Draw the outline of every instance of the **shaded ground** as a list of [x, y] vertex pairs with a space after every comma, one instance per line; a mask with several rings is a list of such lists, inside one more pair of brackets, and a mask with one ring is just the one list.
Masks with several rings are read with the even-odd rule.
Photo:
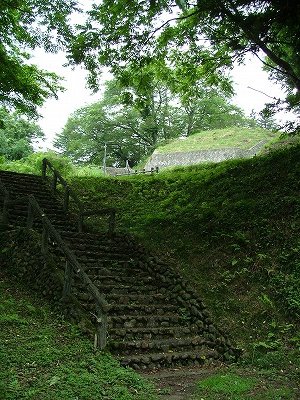
[[298, 400], [300, 397], [300, 383], [295, 376], [289, 376], [288, 370], [280, 372], [268, 370], [260, 371], [253, 368], [243, 368], [239, 366], [228, 367], [224, 366], [216, 366], [208, 368], [185, 368], [151, 372], [143, 375], [155, 385], [159, 399], [168, 400], [275, 400]]
[[152, 382], [153, 382], [157, 390], [160, 399], [176, 400], [180, 400], [191, 399], [195, 393], [196, 389], [197, 382], [209, 376], [218, 370], [217, 368], [201, 368], [198, 367], [194, 368], [179, 368], [159, 371], [149, 372], [142, 375], [145, 377]]

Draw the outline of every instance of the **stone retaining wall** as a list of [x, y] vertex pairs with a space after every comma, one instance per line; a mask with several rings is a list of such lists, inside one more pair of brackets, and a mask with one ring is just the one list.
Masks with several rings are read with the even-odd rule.
[[154, 152], [146, 164], [145, 169], [149, 169], [157, 167], [162, 168], [174, 166], [183, 166], [197, 164], [207, 162], [219, 162], [224, 161], [229, 159], [244, 158], [250, 158], [254, 156], [268, 141], [261, 141], [249, 149], [233, 148], [229, 148], [210, 150], [204, 150], [185, 152], [163, 153], [158, 153]]

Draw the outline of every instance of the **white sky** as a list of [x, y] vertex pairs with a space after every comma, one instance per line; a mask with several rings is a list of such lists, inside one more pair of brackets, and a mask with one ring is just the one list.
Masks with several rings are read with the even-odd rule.
[[[62, 67], [66, 60], [63, 54], [47, 54], [41, 50], [37, 50], [32, 61], [40, 67], [56, 73], [65, 78], [63, 85], [67, 91], [58, 94], [58, 99], [50, 99], [38, 110], [43, 117], [38, 122], [45, 133], [46, 139], [39, 147], [44, 150], [52, 148], [52, 142], [56, 134], [60, 133], [66, 122], [70, 114], [79, 108], [99, 100], [103, 91], [93, 94], [92, 91], [86, 88], [86, 71], [77, 66], [74, 70], [70, 67]], [[258, 112], [263, 108], [265, 103], [272, 101], [268, 97], [249, 88], [249, 86], [253, 88], [261, 91], [273, 97], [284, 97], [284, 94], [279, 86], [269, 81], [267, 73], [262, 70], [262, 64], [258, 59], [253, 57], [246, 62], [246, 65], [238, 66], [233, 70], [233, 74], [234, 86], [236, 94], [232, 102], [237, 105], [245, 111], [248, 116], [252, 110]], [[104, 74], [102, 79], [107, 79], [108, 75]], [[282, 120], [285, 116], [280, 116]]]

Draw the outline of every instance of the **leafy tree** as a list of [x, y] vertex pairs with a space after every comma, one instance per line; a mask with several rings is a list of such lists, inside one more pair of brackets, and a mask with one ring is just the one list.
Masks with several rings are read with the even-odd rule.
[[[225, 96], [221, 96], [216, 90], [200, 89], [191, 97], [185, 98], [175, 97], [164, 84], [155, 80], [153, 75], [147, 82], [148, 76], [129, 75], [125, 85], [125, 74], [123, 74], [123, 81], [121, 86], [117, 80], [109, 81], [102, 100], [78, 110], [70, 116], [62, 132], [58, 135], [55, 146], [74, 161], [101, 164], [103, 159], [105, 142], [108, 144], [108, 164], [124, 166], [126, 159], [133, 165], [140, 161], [143, 156], [152, 152], [157, 145], [166, 140], [182, 136], [186, 136], [201, 130], [221, 128], [232, 126], [247, 126], [255, 124], [253, 120], [245, 117], [242, 111], [237, 107], [229, 103]], [[143, 82], [140, 88], [139, 79]]]
[[[104, 0], [93, 5], [87, 24], [81, 30], [72, 44], [69, 57], [76, 63], [84, 63], [91, 70], [90, 85], [96, 85], [99, 66], [108, 65], [116, 74], [130, 63], [135, 63], [136, 67], [147, 65], [153, 60], [163, 60], [166, 65], [176, 65], [177, 59], [174, 55], [174, 48], [177, 53], [185, 55], [185, 73], [184, 78], [188, 77], [190, 83], [201, 75], [206, 82], [216, 86], [224, 84], [224, 70], [232, 67], [235, 61], [242, 62], [248, 52], [259, 57], [271, 72], [271, 76], [282, 84], [287, 92], [287, 99], [289, 106], [298, 109], [300, 96], [300, 5], [298, 0], [209, 0], [205, 1], [195, 0], [152, 0], [144, 1], [132, 0], [129, 8], [126, 0]], [[97, 62], [92, 62], [96, 54], [98, 55]]]
[[103, 99], [96, 103], [79, 109], [69, 118], [63, 132], [58, 135], [55, 145], [75, 161], [86, 161], [101, 164], [103, 158], [104, 144], [108, 144], [109, 155], [108, 162], [123, 166], [127, 159], [132, 166], [139, 161], [142, 156], [153, 150], [159, 141], [172, 137], [178, 136], [181, 132], [180, 127], [176, 123], [182, 124], [179, 117], [176, 118], [177, 108], [169, 104], [170, 100], [165, 88], [157, 84], [140, 93], [132, 86], [123, 87], [116, 80], [107, 83], [107, 87]]
[[76, 0], [1, 0], [0, 6], [0, 105], [10, 108], [17, 109], [22, 112], [32, 115], [36, 114], [36, 106], [40, 106], [49, 96], [55, 96], [57, 91], [63, 89], [59, 84], [59, 79], [56, 74], [42, 70], [30, 63], [30, 53], [33, 49], [42, 47], [48, 52], [55, 52], [64, 48], [67, 42], [71, 41], [72, 33], [68, 21], [68, 17], [75, 8]]
[[4, 108], [0, 108], [0, 119], [2, 123], [0, 130], [0, 156], [4, 157], [8, 160], [18, 160], [27, 156], [33, 152], [33, 143], [35, 139], [43, 138], [44, 134], [39, 126], [23, 118], [17, 113], [9, 114]]

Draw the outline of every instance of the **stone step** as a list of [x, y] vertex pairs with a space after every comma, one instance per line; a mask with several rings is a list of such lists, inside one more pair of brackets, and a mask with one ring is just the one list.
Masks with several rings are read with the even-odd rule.
[[128, 328], [110, 329], [109, 333], [112, 338], [116, 340], [144, 340], [159, 339], [180, 338], [188, 336], [199, 331], [199, 327], [195, 325], [188, 326], [161, 327], [152, 327], [132, 328]]
[[110, 345], [110, 349], [115, 353], [131, 355], [135, 354], [144, 353], [163, 353], [182, 352], [189, 351], [193, 349], [195, 353], [200, 354], [204, 351], [206, 352], [214, 346], [212, 342], [208, 341], [204, 338], [199, 336], [188, 336], [181, 338], [175, 338], [177, 337], [162, 339], [139, 340], [127, 341], [129, 340], [118, 341], [111, 341]]
[[152, 328], [169, 327], [167, 328], [178, 326], [182, 327], [187, 325], [187, 322], [185, 318], [177, 313], [166, 313], [163, 315], [154, 315], [156, 316], [148, 315], [117, 315], [109, 315], [108, 318], [110, 328], [113, 329], [144, 328]]
[[[132, 264], [132, 260], [130, 259], [128, 260], [126, 256], [124, 260], [120, 259], [117, 260], [112, 258], [104, 257], [100, 259], [98, 258], [91, 258], [77, 257], [78, 260], [83, 263], [86, 267], [86, 269], [90, 269], [95, 275], [99, 275], [98, 273], [98, 269], [106, 268], [106, 266], [117, 269], [123, 267], [121, 268], [126, 268], [130, 271]], [[138, 268], [134, 266], [133, 269], [134, 269]]]
[[32, 174], [21, 173], [12, 171], [7, 171], [1, 170], [0, 173], [0, 179], [11, 182], [16, 181], [20, 181], [28, 183], [29, 182], [34, 182], [43, 183], [44, 181], [41, 176], [36, 175]]
[[[100, 276], [88, 274], [90, 278], [94, 283], [96, 285], [123, 285], [127, 286], [132, 285], [132, 286], [136, 285], [137, 280], [137, 276], [132, 276], [120, 275], [116, 274], [110, 275], [106, 275]], [[143, 286], [149, 285], [154, 286], [156, 287], [155, 282], [156, 284], [156, 281], [154, 277], [147, 275], [139, 275], [138, 278], [139, 284], [143, 284]]]
[[[177, 305], [169, 304], [112, 304], [109, 313], [112, 315], [135, 315], [137, 316], [141, 314], [143, 315], [160, 316], [170, 313], [175, 313], [178, 309]], [[95, 307], [94, 303], [84, 303], [83, 307], [87, 310], [93, 311]]]
[[115, 239], [108, 236], [107, 233], [100, 233], [80, 232], [75, 232], [77, 233], [67, 231], [63, 231], [62, 234], [64, 238], [75, 239], [79, 241], [84, 241], [88, 242], [93, 241], [101, 241], [104, 239], [109, 243], [114, 243]]
[[[50, 188], [42, 183], [38, 182], [34, 184], [27, 184], [21, 181], [17, 182], [8, 182], [10, 181], [5, 182], [2, 178], [2, 181], [4, 184], [7, 190], [8, 190], [15, 193], [37, 193], [35, 194], [47, 193], [52, 194], [52, 192]], [[0, 178], [1, 180], [1, 175]]]
[[125, 355], [117, 356], [122, 366], [129, 366], [137, 370], [158, 369], [174, 367], [181, 366], [199, 366], [203, 365], [205, 361], [210, 360], [217, 360], [219, 356], [216, 351], [207, 349], [203, 349], [202, 351], [196, 352], [193, 350], [181, 352], [168, 352], [166, 353], [162, 352], [146, 354], [141, 354]]
[[34, 195], [37, 200], [40, 201], [48, 202], [49, 204], [49, 199], [52, 201], [56, 201], [56, 199], [53, 195], [52, 192], [42, 187], [38, 187], [35, 189], [29, 189], [25, 188], [23, 189], [19, 189], [15, 186], [4, 185], [9, 192], [11, 196], [11, 198], [16, 198], [25, 196], [30, 194]]
[[132, 251], [128, 248], [128, 244], [126, 242], [126, 238], [119, 234], [115, 233], [112, 237], [106, 233], [92, 233], [86, 232], [82, 233], [78, 232], [74, 233], [75, 232], [62, 232], [64, 239], [73, 242], [85, 244], [89, 245], [90, 244], [104, 246], [108, 246], [121, 249], [129, 254]]
[[128, 276], [128, 275], [137, 277], [137, 280], [141, 276], [149, 276], [148, 272], [144, 271], [137, 267], [132, 266], [131, 261], [124, 261], [120, 260], [116, 261], [114, 260], [110, 260], [102, 261], [100, 260], [96, 263], [91, 263], [87, 262], [83, 263], [86, 272], [92, 279], [96, 279], [102, 276], [109, 275]]
[[121, 253], [117, 253], [111, 252], [113, 253], [103, 251], [102, 252], [100, 248], [98, 251], [94, 251], [80, 250], [75, 247], [75, 248], [72, 246], [73, 251], [78, 259], [82, 261], [87, 260], [85, 261], [90, 260], [89, 261], [93, 260], [97, 261], [99, 258], [101, 259], [106, 258], [104, 259], [119, 260], [125, 261], [130, 259], [131, 258], [127, 255]]
[[[72, 240], [66, 239], [64, 236], [64, 240], [68, 245], [79, 252], [82, 252], [78, 255], [83, 254], [92, 253], [96, 254], [100, 253], [113, 254], [121, 254], [125, 256], [129, 261], [132, 255], [125, 251], [120, 246], [107, 243], [103, 243], [93, 242], [89, 241], [88, 243], [82, 243], [75, 241], [77, 240]], [[48, 214], [46, 211], [45, 212]]]
[[[71, 231], [75, 231], [78, 229], [75, 225], [71, 225], [68, 221], [58, 220], [54, 220], [50, 218], [49, 218], [51, 223], [53, 224], [55, 228], [59, 231], [62, 229], [66, 229], [67, 228]], [[27, 221], [27, 217], [22, 217], [14, 215], [9, 215], [9, 223], [14, 225], [23, 227], [26, 226]], [[42, 224], [40, 220], [39, 219], [35, 219], [33, 223], [33, 227], [39, 231], [41, 231]]]
[[[145, 294], [142, 295], [138, 294], [128, 294], [124, 295], [116, 294], [107, 294], [105, 297], [109, 304], [129, 304], [133, 305], [138, 304], [143, 304], [145, 305], [154, 304], [158, 306], [165, 303], [168, 299], [160, 293], [156, 293], [158, 294], [153, 294], [149, 295]], [[85, 303], [89, 303], [94, 304], [94, 298], [90, 295], [86, 293], [80, 293], [76, 294], [79, 301], [84, 301]]]
[[[66, 212], [61, 209], [51, 209], [43, 207], [44, 208], [41, 207], [44, 212], [49, 219], [51, 218], [51, 217], [55, 219], [59, 218], [64, 220], [69, 221], [67, 217], [66, 216]], [[22, 204], [22, 208], [18, 206], [9, 207], [9, 214], [18, 216], [22, 217], [25, 216], [26, 218], [28, 211], [28, 204], [24, 204], [23, 206]]]
[[[153, 294], [157, 294], [159, 292], [159, 288], [157, 286], [151, 285], [143, 286], [145, 285], [126, 285], [121, 283], [107, 284], [105, 285], [94, 281], [93, 283], [96, 285], [100, 293], [107, 294], [117, 294], [121, 295], [128, 294], [140, 294], [144, 293], [149, 295]], [[76, 283], [75, 288], [76, 292], [85, 290], [84, 285], [80, 283]]]

